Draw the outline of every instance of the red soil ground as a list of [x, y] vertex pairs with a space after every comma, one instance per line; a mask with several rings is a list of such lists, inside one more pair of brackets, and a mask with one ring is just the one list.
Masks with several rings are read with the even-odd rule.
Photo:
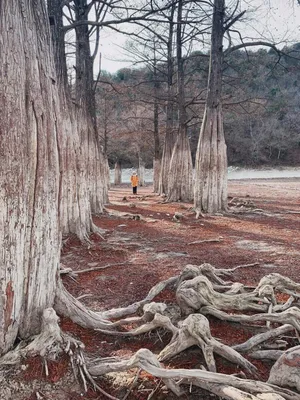
[[[110, 192], [110, 203], [106, 209], [139, 214], [149, 221], [126, 219], [114, 216], [106, 212], [93, 221], [106, 232], [103, 239], [93, 234], [91, 245], [83, 244], [73, 237], [66, 238], [62, 251], [62, 263], [76, 271], [103, 266], [108, 268], [79, 274], [75, 280], [68, 276], [63, 277], [65, 286], [75, 297], [84, 296], [82, 300], [86, 306], [98, 311], [127, 305], [143, 298], [156, 283], [169, 277], [179, 274], [185, 265], [207, 262], [218, 268], [229, 268], [244, 264], [258, 262], [260, 266], [238, 269], [232, 279], [254, 286], [266, 273], [277, 272], [299, 281], [300, 251], [300, 180], [262, 180], [229, 182], [229, 195], [254, 204], [251, 208], [241, 209], [241, 212], [195, 219], [191, 204], [175, 203], [163, 203], [161, 198], [153, 194], [151, 187], [140, 188], [137, 196], [133, 196], [129, 187], [113, 187]], [[80, 327], [62, 317], [61, 327], [85, 343], [87, 352], [101, 357], [114, 356], [129, 356], [143, 346], [157, 353], [167, 344], [171, 335], [153, 332], [133, 338], [112, 337]], [[225, 343], [230, 345], [244, 342], [252, 335], [250, 330], [237, 324], [233, 325], [211, 318], [211, 333]], [[131, 371], [117, 377], [99, 379], [99, 385], [118, 398], [123, 399], [137, 371]], [[145, 400], [160, 381], [143, 372], [127, 398]], [[170, 367], [198, 368], [203, 362], [200, 349], [192, 348], [165, 364]], [[63, 399], [103, 399], [106, 397], [90, 390], [87, 394], [65, 387], [64, 395], [51, 397]], [[27, 369], [23, 374], [24, 380], [43, 377], [41, 365], [36, 359], [27, 363]], [[66, 360], [49, 365], [50, 375], [47, 383], [57, 382], [66, 370]], [[236, 373], [239, 368], [217, 357], [217, 372]], [[262, 380], [267, 380], [270, 367], [269, 362], [253, 361], [260, 371]], [[174, 399], [173, 395], [160, 385], [151, 399]], [[175, 303], [174, 292], [165, 289], [155, 300]], [[193, 387], [191, 392], [182, 397], [188, 399], [207, 398]], [[219, 241], [194, 244], [193, 242], [208, 239], [219, 239]], [[179, 223], [172, 220], [175, 212], [182, 214]], [[261, 209], [265, 213], [251, 212], [252, 209]], [[28, 399], [36, 399], [33, 394]]]

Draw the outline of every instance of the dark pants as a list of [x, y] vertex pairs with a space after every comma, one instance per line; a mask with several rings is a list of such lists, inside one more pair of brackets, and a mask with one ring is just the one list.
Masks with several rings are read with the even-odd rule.
[[133, 194], [137, 194], [137, 186], [133, 186], [132, 190], [133, 188]]

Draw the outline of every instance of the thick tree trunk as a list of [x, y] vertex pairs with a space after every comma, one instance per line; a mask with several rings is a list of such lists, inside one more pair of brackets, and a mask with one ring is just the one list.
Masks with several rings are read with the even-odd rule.
[[169, 176], [167, 196], [168, 201], [191, 201], [193, 198], [193, 170], [189, 139], [187, 135], [187, 121], [185, 105], [184, 71], [182, 52], [182, 0], [178, 1], [177, 23], [177, 70], [178, 92], [178, 113], [179, 129], [175, 145], [172, 154], [169, 171]]
[[122, 162], [118, 161], [115, 163], [114, 178], [114, 184], [116, 185], [120, 185], [122, 182], [122, 174], [121, 163]]
[[173, 4], [170, 11], [169, 24], [168, 46], [167, 67], [168, 69], [167, 74], [167, 82], [168, 86], [167, 93], [166, 118], [166, 129], [161, 162], [161, 167], [159, 181], [159, 188], [158, 192], [160, 195], [167, 194], [168, 188], [169, 170], [172, 153], [175, 142], [174, 125], [174, 93], [173, 76], [174, 72], [173, 49], [173, 41], [174, 27], [175, 23], [174, 20], [174, 16], [176, 5], [177, 4]]
[[169, 185], [167, 199], [169, 201], [183, 201], [188, 202], [193, 199], [193, 174], [192, 161], [189, 140], [186, 134], [182, 133], [183, 134], [178, 135], [174, 148], [170, 164], [169, 179]]
[[58, 94], [54, 68], [51, 61], [50, 34], [44, 2], [29, 0], [1, 0], [0, 7], [0, 150], [1, 157], [0, 170], [1, 181], [0, 190], [0, 236], [1, 248], [0, 263], [2, 267], [0, 271], [1, 286], [0, 293], [0, 354], [8, 350], [13, 344], [17, 336], [26, 337], [40, 330], [42, 311], [53, 304], [56, 286], [56, 274], [58, 269], [60, 252], [60, 238], [58, 213], [59, 167], [57, 132], [61, 124]]
[[56, 71], [58, 82], [62, 120], [58, 135], [60, 166], [60, 190], [59, 194], [60, 222], [61, 229], [63, 234], [75, 233], [82, 240], [84, 240], [92, 230], [92, 222], [91, 209], [88, 195], [87, 184], [84, 173], [86, 166], [78, 131], [78, 125], [76, 119], [76, 112], [71, 101], [71, 97], [67, 81], [67, 68], [66, 64], [63, 22], [63, 16], [61, 0], [48, 0], [47, 4], [49, 15], [53, 18], [55, 23], [51, 27], [52, 38]]
[[85, 177], [89, 191], [90, 204], [92, 213], [101, 213], [103, 210], [103, 206], [108, 200], [108, 193], [109, 179], [107, 167], [107, 161], [100, 147], [97, 130], [95, 93], [94, 89], [93, 68], [93, 60], [90, 50], [88, 19], [89, 6], [86, 0], [75, 0], [74, 7], [76, 17], [76, 21], [84, 23], [76, 28], [76, 101], [78, 108], [76, 114], [82, 150], [87, 164], [86, 165]]
[[169, 117], [168, 115], [174, 114], [173, 113], [173, 105], [167, 108], [172, 108], [172, 110], [167, 110], [167, 119], [166, 133], [163, 148], [163, 152], [161, 162], [161, 167], [159, 181], [159, 188], [158, 192], [160, 195], [165, 194], [168, 192], [169, 171], [171, 159], [175, 141], [175, 134], [173, 124], [173, 117]]
[[226, 210], [227, 206], [227, 158], [223, 127], [223, 119], [221, 105], [216, 108], [207, 107], [203, 118], [198, 145], [196, 157], [195, 172], [194, 203], [196, 211], [200, 212], [213, 213]]
[[72, 233], [76, 234], [81, 240], [85, 240], [93, 229], [92, 215], [87, 184], [85, 177], [86, 164], [85, 155], [81, 148], [79, 135], [77, 125], [76, 114], [66, 95], [63, 88], [60, 88], [60, 100], [62, 115], [62, 121], [58, 139], [59, 143], [60, 171], [60, 182], [59, 211], [60, 223], [62, 234], [66, 235]]
[[195, 181], [194, 202], [195, 208], [198, 213], [204, 212], [211, 213], [226, 210], [227, 206], [227, 160], [226, 147], [223, 128], [222, 97], [222, 71], [223, 49], [223, 39], [224, 31], [223, 24], [225, 8], [224, 0], [214, 0], [214, 6], [213, 21], [211, 41], [210, 68], [208, 82], [208, 91], [206, 105], [200, 133], [196, 156], [195, 173]]

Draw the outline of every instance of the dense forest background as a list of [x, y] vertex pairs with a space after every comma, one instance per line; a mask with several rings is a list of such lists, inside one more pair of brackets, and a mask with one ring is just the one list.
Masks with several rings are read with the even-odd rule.
[[[236, 51], [225, 57], [223, 75], [224, 88], [223, 93], [224, 121], [229, 165], [250, 166], [273, 165], [297, 165], [300, 161], [300, 43], [287, 47], [278, 52], [274, 49], [259, 49], [255, 51]], [[152, 167], [154, 152], [154, 99], [158, 104], [158, 122], [160, 143], [162, 147], [166, 121], [167, 77], [167, 66], [162, 61], [157, 67], [157, 73], [154, 77], [152, 68], [147, 66], [140, 68], [124, 68], [113, 74], [102, 72], [97, 88], [97, 112], [100, 138], [111, 166], [118, 161], [125, 167], [136, 166], [141, 158], [147, 167]], [[206, 95], [209, 54], [194, 52], [184, 59], [186, 99], [185, 103], [188, 119], [188, 131], [193, 159], [194, 161]], [[177, 111], [176, 106], [178, 100], [174, 94], [174, 125], [176, 130]], [[176, 77], [174, 73], [174, 85], [176, 85]]]

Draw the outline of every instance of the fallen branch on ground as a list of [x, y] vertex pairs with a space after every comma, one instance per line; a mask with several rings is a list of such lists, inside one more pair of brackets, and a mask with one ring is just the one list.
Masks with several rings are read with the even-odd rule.
[[196, 241], [194, 241], [187, 244], [189, 245], [193, 245], [198, 244], [209, 243], [220, 242], [224, 240], [221, 238], [216, 238], [214, 239], [207, 239]]
[[77, 275], [78, 274], [86, 273], [95, 271], [100, 270], [106, 269], [111, 267], [115, 267], [125, 265], [131, 264], [133, 263], [129, 261], [127, 262], [115, 263], [109, 264], [102, 266], [98, 266], [82, 270], [76, 271], [71, 270], [73, 274]]
[[255, 262], [255, 263], [246, 264], [242, 265], [239, 265], [235, 267], [227, 269], [219, 269], [220, 273], [221, 273], [225, 274], [234, 272], [239, 269], [244, 268], [246, 268], [260, 266], [260, 264], [259, 262]]

